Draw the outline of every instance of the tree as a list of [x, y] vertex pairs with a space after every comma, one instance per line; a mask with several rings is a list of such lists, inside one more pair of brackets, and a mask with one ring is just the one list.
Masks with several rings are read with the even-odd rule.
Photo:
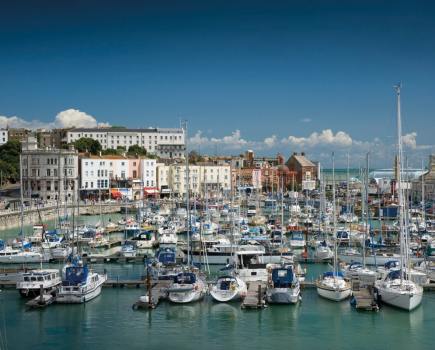
[[102, 151], [102, 155], [118, 155], [121, 153], [116, 149], [110, 148]]
[[9, 181], [13, 181], [19, 178], [19, 168], [20, 167], [19, 160], [19, 155], [21, 151], [21, 146], [20, 141], [16, 140], [10, 140], [0, 147], [0, 170], [4, 179], [8, 179]]
[[98, 154], [101, 149], [102, 149], [101, 145], [98, 141], [91, 138], [84, 138], [84, 137], [75, 141], [74, 144], [75, 148], [80, 152], [89, 152], [94, 155]]
[[204, 161], [204, 159], [199, 153], [194, 150], [192, 150], [189, 154], [189, 163], [194, 164]]
[[145, 148], [138, 145], [133, 145], [129, 147], [127, 154], [130, 155], [134, 155], [143, 156], [147, 155], [147, 152]]

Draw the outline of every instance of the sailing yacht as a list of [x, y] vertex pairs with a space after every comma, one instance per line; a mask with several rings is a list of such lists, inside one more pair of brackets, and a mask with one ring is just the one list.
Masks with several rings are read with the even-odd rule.
[[242, 299], [246, 296], [247, 292], [247, 286], [245, 282], [240, 278], [236, 276], [226, 275], [224, 276], [220, 276], [210, 290], [210, 294], [214, 300], [220, 302], [224, 302], [237, 301]]
[[[341, 301], [349, 297], [351, 293], [351, 287], [349, 282], [345, 281], [343, 274], [337, 271], [337, 238], [334, 242], [334, 267], [333, 271], [325, 272], [321, 278], [316, 281], [316, 285], [318, 294], [322, 297], [334, 301]], [[332, 157], [333, 168], [332, 172], [333, 192], [333, 225], [334, 233], [336, 230], [336, 211], [335, 188], [335, 172], [334, 153]]]
[[404, 191], [402, 181], [402, 141], [401, 118], [400, 92], [401, 88], [400, 84], [395, 87], [397, 98], [397, 132], [398, 136], [397, 173], [397, 182], [399, 226], [400, 250], [401, 252], [400, 265], [399, 269], [392, 270], [381, 280], [375, 282], [375, 291], [379, 300], [386, 304], [410, 311], [418, 307], [421, 303], [423, 295], [423, 288], [411, 280], [408, 272], [410, 269], [410, 264], [408, 244], [408, 230]]

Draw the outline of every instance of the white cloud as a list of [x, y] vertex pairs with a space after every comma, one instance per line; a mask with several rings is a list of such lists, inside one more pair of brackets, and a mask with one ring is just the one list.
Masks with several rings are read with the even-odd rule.
[[402, 136], [402, 139], [403, 145], [412, 149], [416, 149], [417, 148], [417, 144], [416, 140], [417, 134], [416, 132], [412, 132]]
[[305, 123], [309, 123], [313, 120], [310, 118], [303, 118], [299, 120], [302, 122]]
[[8, 117], [4, 116], [0, 116], [0, 127], [3, 128], [10, 127], [15, 128], [40, 129], [66, 128], [75, 126], [76, 127], [107, 127], [111, 125], [108, 123], [98, 123], [95, 117], [76, 109], [68, 109], [57, 114], [53, 122], [44, 122], [37, 120], [28, 121], [16, 116]]
[[263, 142], [267, 147], [271, 148], [277, 145], [278, 141], [277, 136], [275, 135], [273, 135], [270, 137], [265, 138]]
[[351, 146], [353, 141], [350, 135], [342, 131], [338, 131], [335, 135], [331, 129], [326, 129], [318, 133], [319, 132], [314, 132], [307, 137], [297, 137], [291, 135], [281, 141], [285, 144], [289, 144], [295, 147], [308, 147], [306, 148], [314, 147], [320, 145], [325, 145], [339, 147], [347, 147]]

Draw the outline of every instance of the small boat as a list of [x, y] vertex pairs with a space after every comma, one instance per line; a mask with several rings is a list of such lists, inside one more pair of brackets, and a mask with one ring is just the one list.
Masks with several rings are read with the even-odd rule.
[[315, 247], [314, 256], [315, 259], [320, 260], [329, 260], [333, 259], [334, 255], [334, 254], [331, 248], [327, 245], [326, 241], [323, 241]]
[[354, 263], [348, 264], [350, 265], [342, 264], [342, 271], [345, 277], [346, 278], [352, 280], [350, 279], [358, 278], [361, 282], [365, 284], [369, 284], [373, 285], [373, 284], [378, 277], [378, 273], [363, 266], [361, 263], [357, 262], [352, 262]]
[[121, 255], [126, 258], [131, 258], [136, 257], [137, 253], [137, 251], [135, 245], [128, 242], [126, 242], [122, 247], [121, 251]]
[[16, 289], [19, 291], [21, 296], [26, 297], [34, 297], [40, 295], [41, 289], [43, 292], [43, 294], [48, 294], [55, 293], [58, 287], [61, 285], [62, 281], [60, 277], [59, 270], [55, 269], [37, 269], [39, 270], [34, 270], [21, 274], [21, 278], [17, 281], [16, 285]]
[[220, 302], [224, 302], [237, 301], [242, 299], [246, 296], [247, 292], [247, 286], [245, 282], [238, 277], [228, 275], [226, 276], [220, 276], [217, 281], [210, 290], [210, 294], [214, 300]]
[[296, 304], [301, 299], [300, 294], [300, 283], [294, 271], [293, 265], [289, 264], [269, 264], [267, 267], [269, 274], [269, 278], [266, 293], [266, 299], [268, 303], [285, 304]]
[[306, 242], [301, 231], [294, 231], [291, 233], [290, 244], [291, 248], [296, 249], [302, 249], [305, 247], [306, 243]]
[[140, 249], [146, 249], [153, 248], [156, 244], [157, 242], [155, 238], [155, 234], [154, 231], [148, 230], [147, 231], [143, 231], [138, 234], [133, 238], [131, 240], [135, 242], [137, 248]]
[[171, 302], [176, 303], [189, 303], [197, 301], [202, 299], [205, 295], [207, 290], [206, 285], [202, 278], [198, 276], [198, 274], [194, 272], [187, 271], [179, 274], [174, 278], [174, 282], [171, 287], [168, 288], [168, 297]]
[[62, 285], [59, 290], [56, 300], [59, 303], [66, 303], [70, 304], [83, 303], [91, 300], [100, 295], [103, 283], [107, 280], [107, 275], [101, 275], [95, 272], [89, 271], [88, 266], [87, 265], [83, 265], [79, 262], [65, 268], [65, 280], [62, 281]]
[[6, 246], [4, 249], [0, 250], [0, 263], [7, 264], [13, 264], [34, 263], [39, 263], [46, 260], [41, 253], [30, 250], [16, 249]]
[[316, 285], [318, 294], [322, 297], [334, 301], [341, 301], [347, 298], [351, 295], [351, 288], [350, 283], [344, 280], [344, 276], [339, 272], [333, 273], [335, 272], [328, 271], [323, 274], [322, 278], [316, 281]]

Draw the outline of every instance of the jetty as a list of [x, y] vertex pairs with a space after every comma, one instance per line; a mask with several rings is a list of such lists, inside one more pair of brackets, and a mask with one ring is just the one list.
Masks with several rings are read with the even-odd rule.
[[354, 305], [357, 310], [378, 311], [379, 309], [374, 293], [374, 285], [361, 285], [359, 278], [353, 278], [351, 282], [352, 284], [352, 299], [351, 303]]
[[248, 290], [247, 288], [247, 294], [242, 303], [241, 306], [244, 309], [257, 309], [266, 307], [265, 298], [266, 286], [266, 282], [258, 281], [255, 281], [247, 283]]

